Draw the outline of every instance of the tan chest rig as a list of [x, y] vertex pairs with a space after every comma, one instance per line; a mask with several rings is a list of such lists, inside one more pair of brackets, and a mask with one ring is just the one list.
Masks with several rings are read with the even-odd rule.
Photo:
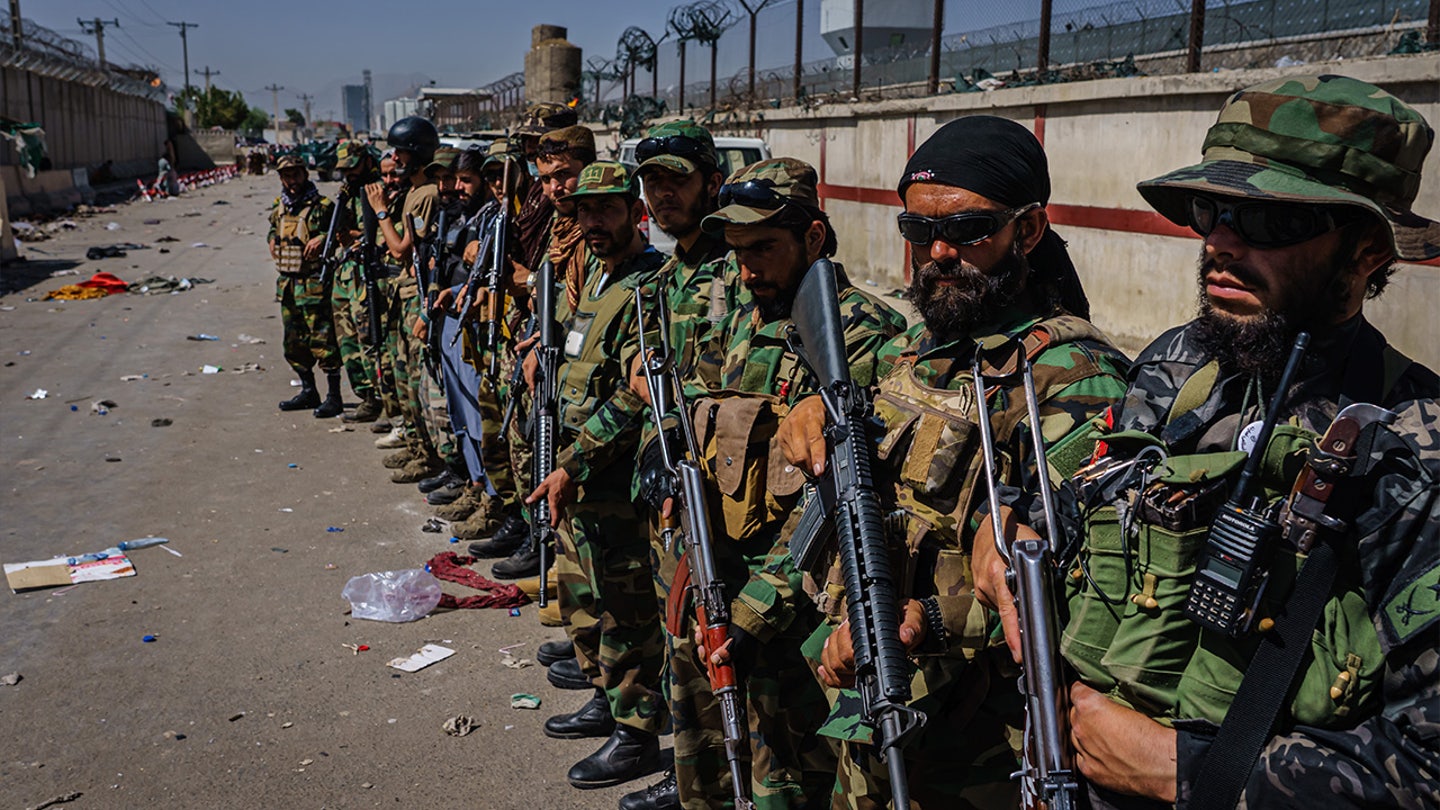
[[306, 206], [296, 214], [282, 213], [278, 219], [276, 230], [276, 269], [282, 275], [301, 277], [309, 275], [315, 268], [316, 263], [306, 262], [303, 255], [305, 245], [311, 237], [307, 221], [313, 206]]
[[583, 290], [567, 330], [561, 335], [563, 363], [559, 371], [559, 385], [557, 389], [559, 425], [562, 429], [576, 434], [602, 402], [613, 393], [617, 384], [623, 384], [624, 374], [618, 369], [619, 359], [606, 356], [602, 341], [615, 319], [620, 318], [633, 303], [634, 277], [626, 277], [611, 284], [598, 299], [593, 299]]

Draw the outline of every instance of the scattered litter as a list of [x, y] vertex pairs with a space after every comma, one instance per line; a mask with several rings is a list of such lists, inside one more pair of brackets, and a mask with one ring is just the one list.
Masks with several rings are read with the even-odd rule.
[[342, 589], [342, 597], [351, 603], [352, 614], [355, 618], [389, 622], [408, 622], [424, 618], [440, 603], [442, 594], [440, 582], [430, 572], [419, 569], [370, 573], [352, 577]]
[[169, 418], [156, 418], [151, 421], [151, 426], [156, 428], [163, 427], [167, 427], [173, 425], [173, 420]]
[[298, 763], [303, 767], [313, 764], [314, 760], [311, 758], [307, 758]]
[[122, 458], [118, 457], [107, 457], [104, 461], [111, 463], [117, 463], [122, 461]]
[[447, 735], [461, 737], [465, 736], [478, 728], [480, 724], [478, 720], [462, 714], [451, 718], [447, 720], [442, 724], [441, 728]]
[[112, 221], [106, 224], [105, 229], [108, 231], [117, 231], [121, 229], [121, 227], [119, 223]]
[[0, 685], [9, 686], [17, 685], [24, 677], [18, 672], [12, 672], [0, 677]]
[[299, 465], [295, 463], [290, 463], [286, 466], [290, 469], [297, 469]]
[[165, 235], [155, 240], [158, 243], [171, 243], [180, 241], [179, 239], [172, 236]]
[[241, 333], [237, 337], [238, 342], [251, 345], [258, 344], [263, 344], [267, 342], [260, 338]]
[[234, 722], [239, 720], [245, 717], [246, 714], [243, 710], [230, 716], [228, 719], [229, 722]]
[[418, 651], [409, 657], [392, 659], [386, 666], [399, 670], [412, 673], [453, 656], [456, 651], [452, 649], [433, 644], [426, 644]]
[[222, 199], [218, 199], [212, 202], [212, 206], [227, 205], [231, 204], [227, 201]]
[[254, 231], [249, 228], [238, 226], [231, 229], [234, 234], [241, 235], [253, 235]]
[[302, 382], [297, 379], [293, 379], [289, 382], [291, 387], [302, 387]]
[[11, 311], [15, 311], [16, 307], [8, 305], [0, 306], [0, 311], [4, 311], [8, 312]]
[[346, 426], [341, 426], [334, 428], [330, 429], [326, 432], [334, 433], [353, 432], [353, 428]]
[[271, 547], [271, 551], [279, 553], [288, 553], [288, 549], [280, 547]]
[[54, 278], [68, 276], [76, 276], [80, 275], [80, 271], [73, 269], [67, 269], [63, 270], [58, 270], [51, 273], [49, 277]]
[[166, 731], [162, 736], [168, 739], [179, 740], [183, 740], [187, 738], [185, 734], [176, 732], [172, 730], [173, 731]]
[[294, 511], [293, 508], [288, 507], [284, 507], [279, 509], [280, 512], [285, 513], [291, 513]]
[[522, 615], [519, 608], [510, 608], [508, 614], [509, 616], [514, 617], [518, 617]]
[[40, 561], [4, 564], [3, 568], [8, 584], [14, 592], [130, 577], [137, 575], [133, 564], [119, 547], [115, 546], [100, 552], [73, 557], [59, 557]]
[[502, 664], [508, 668], [515, 669], [522, 669], [530, 666], [535, 663], [528, 659], [518, 658], [518, 659], [507, 653], [502, 660]]
[[209, 247], [208, 243], [200, 242], [196, 242], [191, 245], [192, 248], [198, 248]]
[[359, 652], [366, 651], [370, 649], [368, 645], [343, 643], [341, 646], [351, 650], [353, 655], [358, 655]]
[[157, 225], [161, 223], [161, 219], [145, 219], [142, 224], [149, 225]]
[[240, 374], [256, 371], [262, 371], [265, 369], [257, 363], [248, 362], [231, 369], [231, 373]]
[[140, 280], [129, 285], [128, 291], [133, 294], [146, 295], [169, 294], [192, 289], [199, 284], [213, 283], [213, 280], [197, 277], [179, 277], [160, 275], [153, 275]]
[[510, 608], [527, 604], [530, 600], [518, 586], [498, 583], [488, 579], [467, 566], [477, 561], [472, 557], [462, 557], [449, 550], [436, 555], [427, 563], [427, 567], [437, 578], [465, 585], [488, 593], [458, 598], [448, 594], [442, 596], [439, 607], [447, 609]]
[[118, 243], [116, 244], [90, 247], [86, 253], [86, 259], [91, 260], [98, 260], [108, 258], [126, 257], [128, 251], [148, 249], [146, 245], [134, 243]]
[[187, 340], [194, 341], [218, 341], [220, 337], [212, 335], [201, 333], [199, 334], [187, 336]]
[[204, 365], [201, 370], [202, 374], [216, 374], [223, 370], [221, 367], [210, 365]]
[[34, 400], [42, 400], [48, 397], [48, 390], [41, 388], [37, 388], [34, 392], [27, 397], [27, 399]]
[[157, 636], [153, 634], [149, 634], [142, 636], [142, 643], [151, 643], [157, 641]]
[[92, 402], [91, 407], [91, 411], [98, 415], [108, 415], [110, 409], [117, 407], [117, 403], [112, 400], [105, 399]]
[[159, 547], [165, 551], [175, 556], [179, 557], [183, 557], [182, 553], [172, 548], [167, 545], [163, 545]]
[[332, 563], [327, 563], [325, 566], [325, 570], [335, 570], [339, 567]]
[[72, 413], [73, 412], [78, 412], [78, 406], [73, 404], [69, 406]]
[[447, 525], [446, 522], [436, 517], [430, 517], [421, 528], [421, 532], [434, 533], [441, 533]]
[[540, 697], [526, 693], [517, 693], [511, 695], [511, 708], [516, 709], [527, 709], [534, 710], [539, 708], [542, 702]]
[[72, 793], [58, 795], [35, 805], [30, 806], [25, 810], [43, 810], [55, 805], [67, 803], [78, 799], [84, 794], [80, 792], [70, 792]]
[[287, 721], [281, 725], [281, 729], [288, 729], [294, 726], [293, 722]]
[[343, 532], [346, 530], [341, 527], [330, 526], [325, 530], [329, 533], [336, 533]]
[[147, 378], [148, 375], [131, 374], [133, 375], [124, 375], [119, 379], [123, 382], [139, 381]]

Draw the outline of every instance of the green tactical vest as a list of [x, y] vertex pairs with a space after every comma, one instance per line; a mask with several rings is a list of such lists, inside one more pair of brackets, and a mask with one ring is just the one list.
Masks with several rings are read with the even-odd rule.
[[563, 363], [560, 369], [557, 396], [559, 408], [558, 423], [562, 429], [576, 434], [602, 402], [615, 392], [617, 385], [626, 384], [623, 371], [619, 369], [620, 358], [607, 356], [604, 339], [614, 322], [632, 308], [634, 291], [646, 274], [637, 270], [611, 284], [596, 299], [590, 292], [588, 284], [570, 320], [570, 327], [563, 336]]
[[[1083, 681], [1118, 701], [1161, 721], [1200, 718], [1219, 724], [1226, 714], [1261, 638], [1258, 630], [1236, 640], [1202, 628], [1182, 613], [1212, 519], [1231, 493], [1247, 454], [1238, 451], [1171, 456], [1157, 466], [1140, 493], [1129, 493], [1084, 515], [1084, 547], [1069, 569], [1066, 587], [1070, 616], [1061, 638], [1062, 652]], [[1343, 729], [1376, 712], [1380, 703], [1384, 656], [1366, 605], [1354, 545], [1340, 544], [1339, 572], [1296, 679], [1298, 686], [1280, 725]], [[1272, 506], [1288, 495], [1317, 436], [1292, 424], [1279, 424], [1265, 450], [1258, 478], [1263, 501]], [[1269, 580], [1257, 612], [1257, 627], [1278, 614], [1290, 595], [1304, 556], [1280, 544], [1272, 558]], [[1213, 386], [1215, 377], [1204, 367], [1182, 388], [1169, 420], [1205, 401], [1209, 393], [1185, 390]], [[1160, 440], [1144, 432], [1126, 431], [1101, 435], [1096, 437], [1129, 456], [1150, 445], [1165, 450]]]

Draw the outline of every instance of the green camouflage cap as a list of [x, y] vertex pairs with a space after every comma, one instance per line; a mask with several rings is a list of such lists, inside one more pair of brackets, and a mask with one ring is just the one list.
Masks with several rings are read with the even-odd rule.
[[1274, 80], [1237, 92], [1228, 99], [1205, 139], [1202, 162], [1138, 184], [1140, 193], [1151, 206], [1175, 224], [1186, 225], [1189, 198], [1197, 193], [1361, 207], [1382, 217], [1390, 227], [1397, 259], [1419, 261], [1440, 257], [1440, 224], [1411, 212], [1420, 185], [1422, 164], [1434, 141], [1434, 131], [1416, 110], [1378, 87], [1340, 75], [1292, 77]]
[[752, 195], [761, 198], [768, 196], [778, 198], [773, 207], [766, 205], [745, 205], [735, 198], [727, 205], [702, 219], [701, 227], [709, 233], [721, 233], [727, 224], [747, 225], [761, 223], [777, 215], [785, 202], [799, 203], [818, 210], [817, 173], [811, 165], [798, 159], [785, 157], [761, 161], [737, 170], [720, 190], [721, 199], [727, 198], [727, 192], [742, 197]]
[[524, 122], [516, 128], [515, 134], [538, 136], [552, 130], [573, 126], [579, 121], [576, 110], [565, 104], [554, 102], [536, 102], [527, 108]]
[[276, 167], [277, 172], [288, 169], [297, 168], [308, 172], [308, 168], [304, 159], [299, 154], [291, 153], [282, 156], [277, 160]]
[[509, 145], [509, 139], [505, 138], [501, 138], [492, 142], [488, 148], [486, 153], [486, 157], [481, 166], [482, 170], [491, 163], [500, 162], [508, 157], [511, 159], [519, 159], [518, 153], [511, 153]]
[[369, 151], [365, 144], [356, 140], [346, 140], [339, 143], [336, 148], [336, 169], [342, 171], [361, 165]]
[[622, 194], [634, 200], [637, 196], [636, 189], [629, 172], [622, 163], [611, 161], [596, 161], [585, 166], [579, 177], [576, 190], [568, 195], [567, 199], [591, 195]]
[[442, 146], [436, 152], [433, 159], [424, 169], [424, 173], [429, 177], [442, 170], [447, 170], [453, 167], [455, 160], [459, 157], [461, 150], [451, 146]]
[[[663, 139], [673, 137], [687, 138], [699, 142], [701, 150], [696, 156], [712, 167], [719, 167], [719, 161], [712, 135], [707, 129], [691, 120], [679, 120], [660, 124], [651, 128], [642, 143], [651, 139]], [[681, 175], [688, 175], [701, 168], [693, 158], [667, 152], [658, 154], [640, 163], [634, 174], [639, 176], [648, 169], [655, 167], [663, 168]]]

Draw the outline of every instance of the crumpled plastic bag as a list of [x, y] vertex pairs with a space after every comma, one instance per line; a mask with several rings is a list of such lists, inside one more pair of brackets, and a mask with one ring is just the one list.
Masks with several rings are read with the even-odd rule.
[[342, 591], [342, 597], [350, 602], [354, 618], [391, 622], [407, 622], [417, 620], [429, 614], [439, 603], [442, 593], [440, 581], [422, 568], [364, 574], [351, 578]]

